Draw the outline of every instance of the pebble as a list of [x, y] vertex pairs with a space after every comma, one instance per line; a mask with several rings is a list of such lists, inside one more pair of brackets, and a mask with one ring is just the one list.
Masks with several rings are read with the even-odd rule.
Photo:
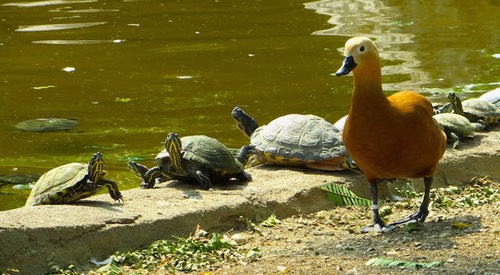
[[393, 250], [385, 252], [386, 255], [391, 256], [395, 256], [399, 254], [399, 253]]
[[233, 235], [232, 235], [231, 239], [237, 243], [239, 245], [246, 243], [249, 240], [246, 237], [241, 234], [237, 233]]

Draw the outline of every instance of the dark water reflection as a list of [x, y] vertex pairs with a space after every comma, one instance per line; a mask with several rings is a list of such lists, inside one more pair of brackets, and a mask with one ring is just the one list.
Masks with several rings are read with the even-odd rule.
[[[498, 86], [500, 69], [499, 55], [499, 3], [494, 1], [324, 1], [305, 4], [299, 1], [143, 1], [55, 0], [11, 2], [0, 7], [0, 174], [21, 173], [40, 173], [58, 165], [75, 161], [86, 162], [95, 151], [103, 152], [110, 177], [126, 188], [137, 187], [138, 181], [124, 167], [128, 157], [144, 157], [149, 165], [168, 132], [175, 131], [182, 135], [202, 133], [213, 136], [232, 147], [242, 146], [247, 141], [236, 128], [229, 114], [234, 105], [242, 106], [262, 123], [287, 113], [314, 113], [334, 122], [348, 111], [352, 79], [331, 77], [342, 61], [340, 50], [348, 36], [367, 35], [376, 40], [383, 58], [384, 86], [388, 91], [411, 88], [420, 91], [436, 100], [443, 100], [447, 90], [453, 88], [473, 94]], [[38, 117], [64, 117], [77, 119], [81, 125], [71, 131], [62, 133], [41, 133], [19, 132], [13, 127], [17, 122]], [[29, 191], [14, 190], [9, 186], [0, 187], [0, 210], [22, 205]]]

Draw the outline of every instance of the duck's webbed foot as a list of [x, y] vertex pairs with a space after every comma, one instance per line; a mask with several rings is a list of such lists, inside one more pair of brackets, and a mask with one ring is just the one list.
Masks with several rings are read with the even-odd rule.
[[374, 223], [370, 225], [364, 226], [360, 228], [360, 232], [363, 233], [373, 232], [386, 233], [396, 231], [397, 227], [392, 225], [392, 224], [388, 225], [382, 220], [379, 214], [378, 207], [378, 205], [374, 205], [372, 206], [374, 221]]
[[411, 221], [416, 221], [420, 223], [423, 223], [427, 217], [429, 213], [428, 206], [429, 206], [430, 196], [430, 189], [432, 182], [432, 177], [425, 177], [424, 180], [424, 194], [421, 205], [420, 206], [418, 211], [401, 220], [392, 223], [389, 225], [397, 225], [407, 223]]
[[403, 224], [413, 221], [420, 222], [418, 223], [423, 223], [428, 215], [429, 213], [428, 209], [426, 208], [424, 209], [420, 208], [419, 211], [416, 212], [403, 219], [400, 220], [389, 224], [389, 226], [391, 226]]
[[361, 233], [377, 232], [380, 233], [387, 233], [395, 231], [398, 227], [397, 226], [389, 225], [383, 224], [385, 225], [381, 225], [377, 223], [375, 223], [373, 224], [361, 227], [360, 230]]

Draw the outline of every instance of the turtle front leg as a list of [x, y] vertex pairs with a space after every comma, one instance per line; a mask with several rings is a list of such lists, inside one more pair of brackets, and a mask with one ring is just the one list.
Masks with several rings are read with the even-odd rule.
[[156, 183], [157, 179], [162, 179], [164, 178], [163, 173], [161, 167], [157, 166], [150, 169], [144, 174], [143, 181], [141, 184], [141, 188], [153, 188]]
[[[144, 165], [137, 163], [133, 161], [130, 161], [127, 166], [128, 166], [129, 170], [133, 172], [134, 175], [138, 178], [142, 180], [141, 187], [144, 188], [152, 188], [155, 184], [154, 180], [156, 179], [151, 179], [154, 175], [155, 168], [149, 169]], [[153, 180], [153, 182], [152, 183], [149, 181]]]
[[246, 145], [242, 147], [241, 148], [237, 153], [235, 158], [244, 167], [245, 167], [251, 155], [253, 155], [256, 153], [255, 146], [256, 145], [249, 144], [251, 145]]
[[209, 177], [201, 171], [199, 170], [198, 170], [193, 174], [194, 178], [196, 178], [201, 185], [201, 188], [205, 190], [210, 190], [208, 189], [212, 188], [212, 183]]
[[108, 189], [110, 196], [116, 201], [124, 203], [123, 202], [123, 197], [120, 191], [119, 191], [117, 183], [111, 180], [102, 179], [100, 183], [104, 186], [106, 186]]

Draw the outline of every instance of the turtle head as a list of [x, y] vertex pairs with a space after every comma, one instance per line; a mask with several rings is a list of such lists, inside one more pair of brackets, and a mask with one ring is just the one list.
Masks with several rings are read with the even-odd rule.
[[137, 177], [142, 180], [144, 179], [144, 176], [148, 170], [149, 169], [145, 166], [134, 161], [129, 161], [127, 165], [128, 169]]
[[183, 167], [182, 160], [182, 145], [181, 140], [177, 134], [172, 132], [167, 137], [165, 143], [165, 148], [168, 153], [170, 157], [171, 162], [174, 168], [178, 170], [185, 170], [181, 168]]
[[88, 165], [88, 174], [89, 180], [95, 183], [97, 182], [104, 177], [107, 173], [104, 169], [103, 171], [104, 163], [102, 153], [98, 152], [93, 155]]
[[[380, 68], [379, 61], [378, 51], [373, 41], [366, 37], [353, 37], [346, 42], [344, 52], [344, 59], [341, 68], [334, 74], [337, 76], [347, 75], [356, 68], [361, 69], [368, 68], [366, 69], [376, 68]], [[373, 65], [378, 64], [378, 67]]]
[[465, 115], [463, 109], [462, 103], [460, 99], [454, 92], [450, 92], [448, 95], [448, 98], [450, 102], [452, 105], [454, 112], [461, 115]]
[[240, 108], [236, 107], [232, 110], [231, 114], [233, 118], [236, 122], [238, 127], [246, 136], [250, 137], [252, 134], [259, 126], [255, 119], [250, 116], [246, 113]]

